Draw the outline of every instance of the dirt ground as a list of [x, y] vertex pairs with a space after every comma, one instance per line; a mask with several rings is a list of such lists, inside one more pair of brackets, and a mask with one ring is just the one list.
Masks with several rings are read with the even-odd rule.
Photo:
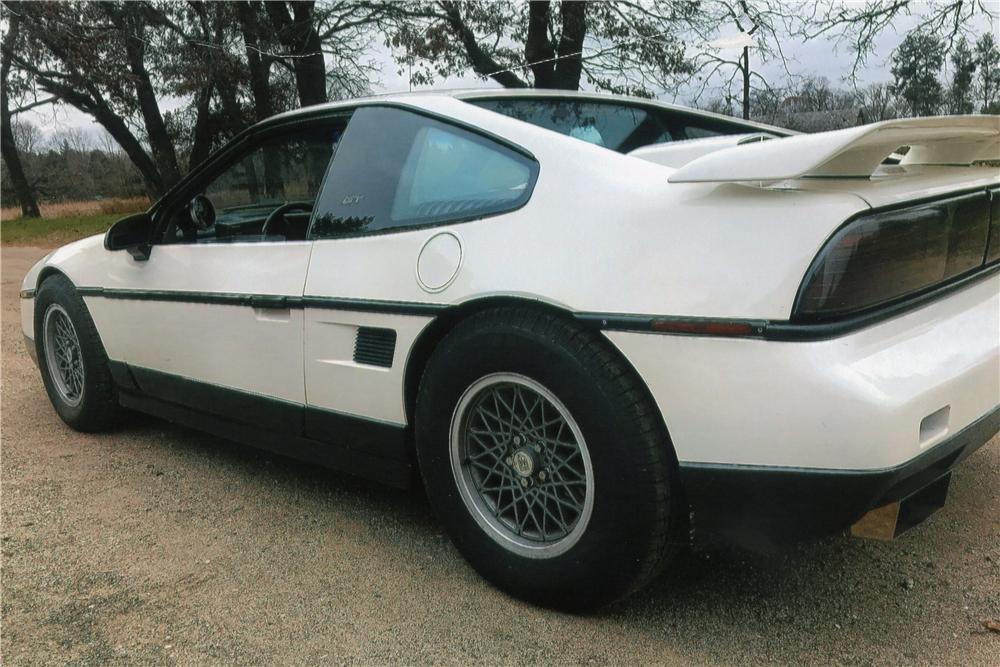
[[81, 435], [66, 428], [50, 407], [37, 372], [21, 346], [17, 293], [23, 273], [45, 251], [28, 248], [2, 249], [2, 661], [8, 665], [60, 662], [171, 664], [360, 662], [529, 663], [677, 663], [1000, 664], [1000, 634], [984, 631], [981, 620], [1000, 617], [1000, 443], [996, 438], [955, 473], [947, 507], [892, 544], [834, 538], [775, 556], [712, 550], [685, 556], [672, 571], [643, 593], [595, 616], [577, 617], [538, 609], [508, 598], [480, 579], [448, 544], [420, 492], [399, 492], [276, 457], [144, 417], [106, 435]]

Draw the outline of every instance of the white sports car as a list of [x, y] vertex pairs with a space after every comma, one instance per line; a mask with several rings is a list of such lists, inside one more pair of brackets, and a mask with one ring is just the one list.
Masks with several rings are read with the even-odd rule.
[[480, 91], [390, 96], [317, 106], [277, 116], [248, 130], [190, 174], [147, 212], [118, 221], [106, 234], [63, 246], [30, 269], [21, 293], [23, 331], [58, 415], [73, 428], [92, 431], [108, 427], [122, 406], [400, 486], [421, 478], [432, 505], [460, 551], [488, 579], [518, 597], [567, 609], [585, 609], [620, 598], [650, 580], [689, 538], [726, 540], [758, 548], [843, 531], [889, 539], [942, 505], [953, 466], [992, 437], [1000, 424], [1000, 172], [978, 161], [998, 158], [1000, 116], [896, 120], [808, 136], [648, 101], [586, 94]]

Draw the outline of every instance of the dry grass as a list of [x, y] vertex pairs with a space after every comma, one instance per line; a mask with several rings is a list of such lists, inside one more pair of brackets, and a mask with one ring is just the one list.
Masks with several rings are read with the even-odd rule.
[[90, 216], [71, 216], [59, 218], [23, 219], [5, 220], [0, 223], [0, 241], [4, 246], [19, 245], [27, 245], [43, 247], [53, 247], [105, 231], [115, 222], [121, 218], [122, 214], [99, 214]]
[[[59, 218], [122, 214], [127, 214], [142, 211], [149, 207], [149, 200], [145, 197], [135, 197], [133, 198], [115, 198], [99, 200], [65, 202], [53, 203], [41, 203], [40, 207], [43, 218]], [[5, 207], [0, 210], [0, 220], [9, 221], [20, 217], [20, 207]]]

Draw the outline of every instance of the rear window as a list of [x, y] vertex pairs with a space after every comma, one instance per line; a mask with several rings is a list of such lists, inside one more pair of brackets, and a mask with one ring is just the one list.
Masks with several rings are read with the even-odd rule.
[[623, 153], [627, 153], [643, 146], [672, 141], [705, 138], [714, 136], [760, 132], [760, 128], [745, 124], [736, 119], [730, 120], [666, 109], [631, 104], [555, 98], [489, 98], [464, 100], [469, 103], [526, 122]]
[[637, 106], [570, 100], [507, 99], [481, 100], [467, 100], [474, 105], [588, 142], [621, 152], [627, 152], [640, 146], [672, 140], [670, 132], [659, 116]]

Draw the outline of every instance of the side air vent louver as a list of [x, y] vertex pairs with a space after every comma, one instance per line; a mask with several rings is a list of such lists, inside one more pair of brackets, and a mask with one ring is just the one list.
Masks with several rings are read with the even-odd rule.
[[392, 366], [396, 337], [396, 330], [368, 327], [358, 327], [354, 350], [354, 361], [358, 363], [389, 368]]

